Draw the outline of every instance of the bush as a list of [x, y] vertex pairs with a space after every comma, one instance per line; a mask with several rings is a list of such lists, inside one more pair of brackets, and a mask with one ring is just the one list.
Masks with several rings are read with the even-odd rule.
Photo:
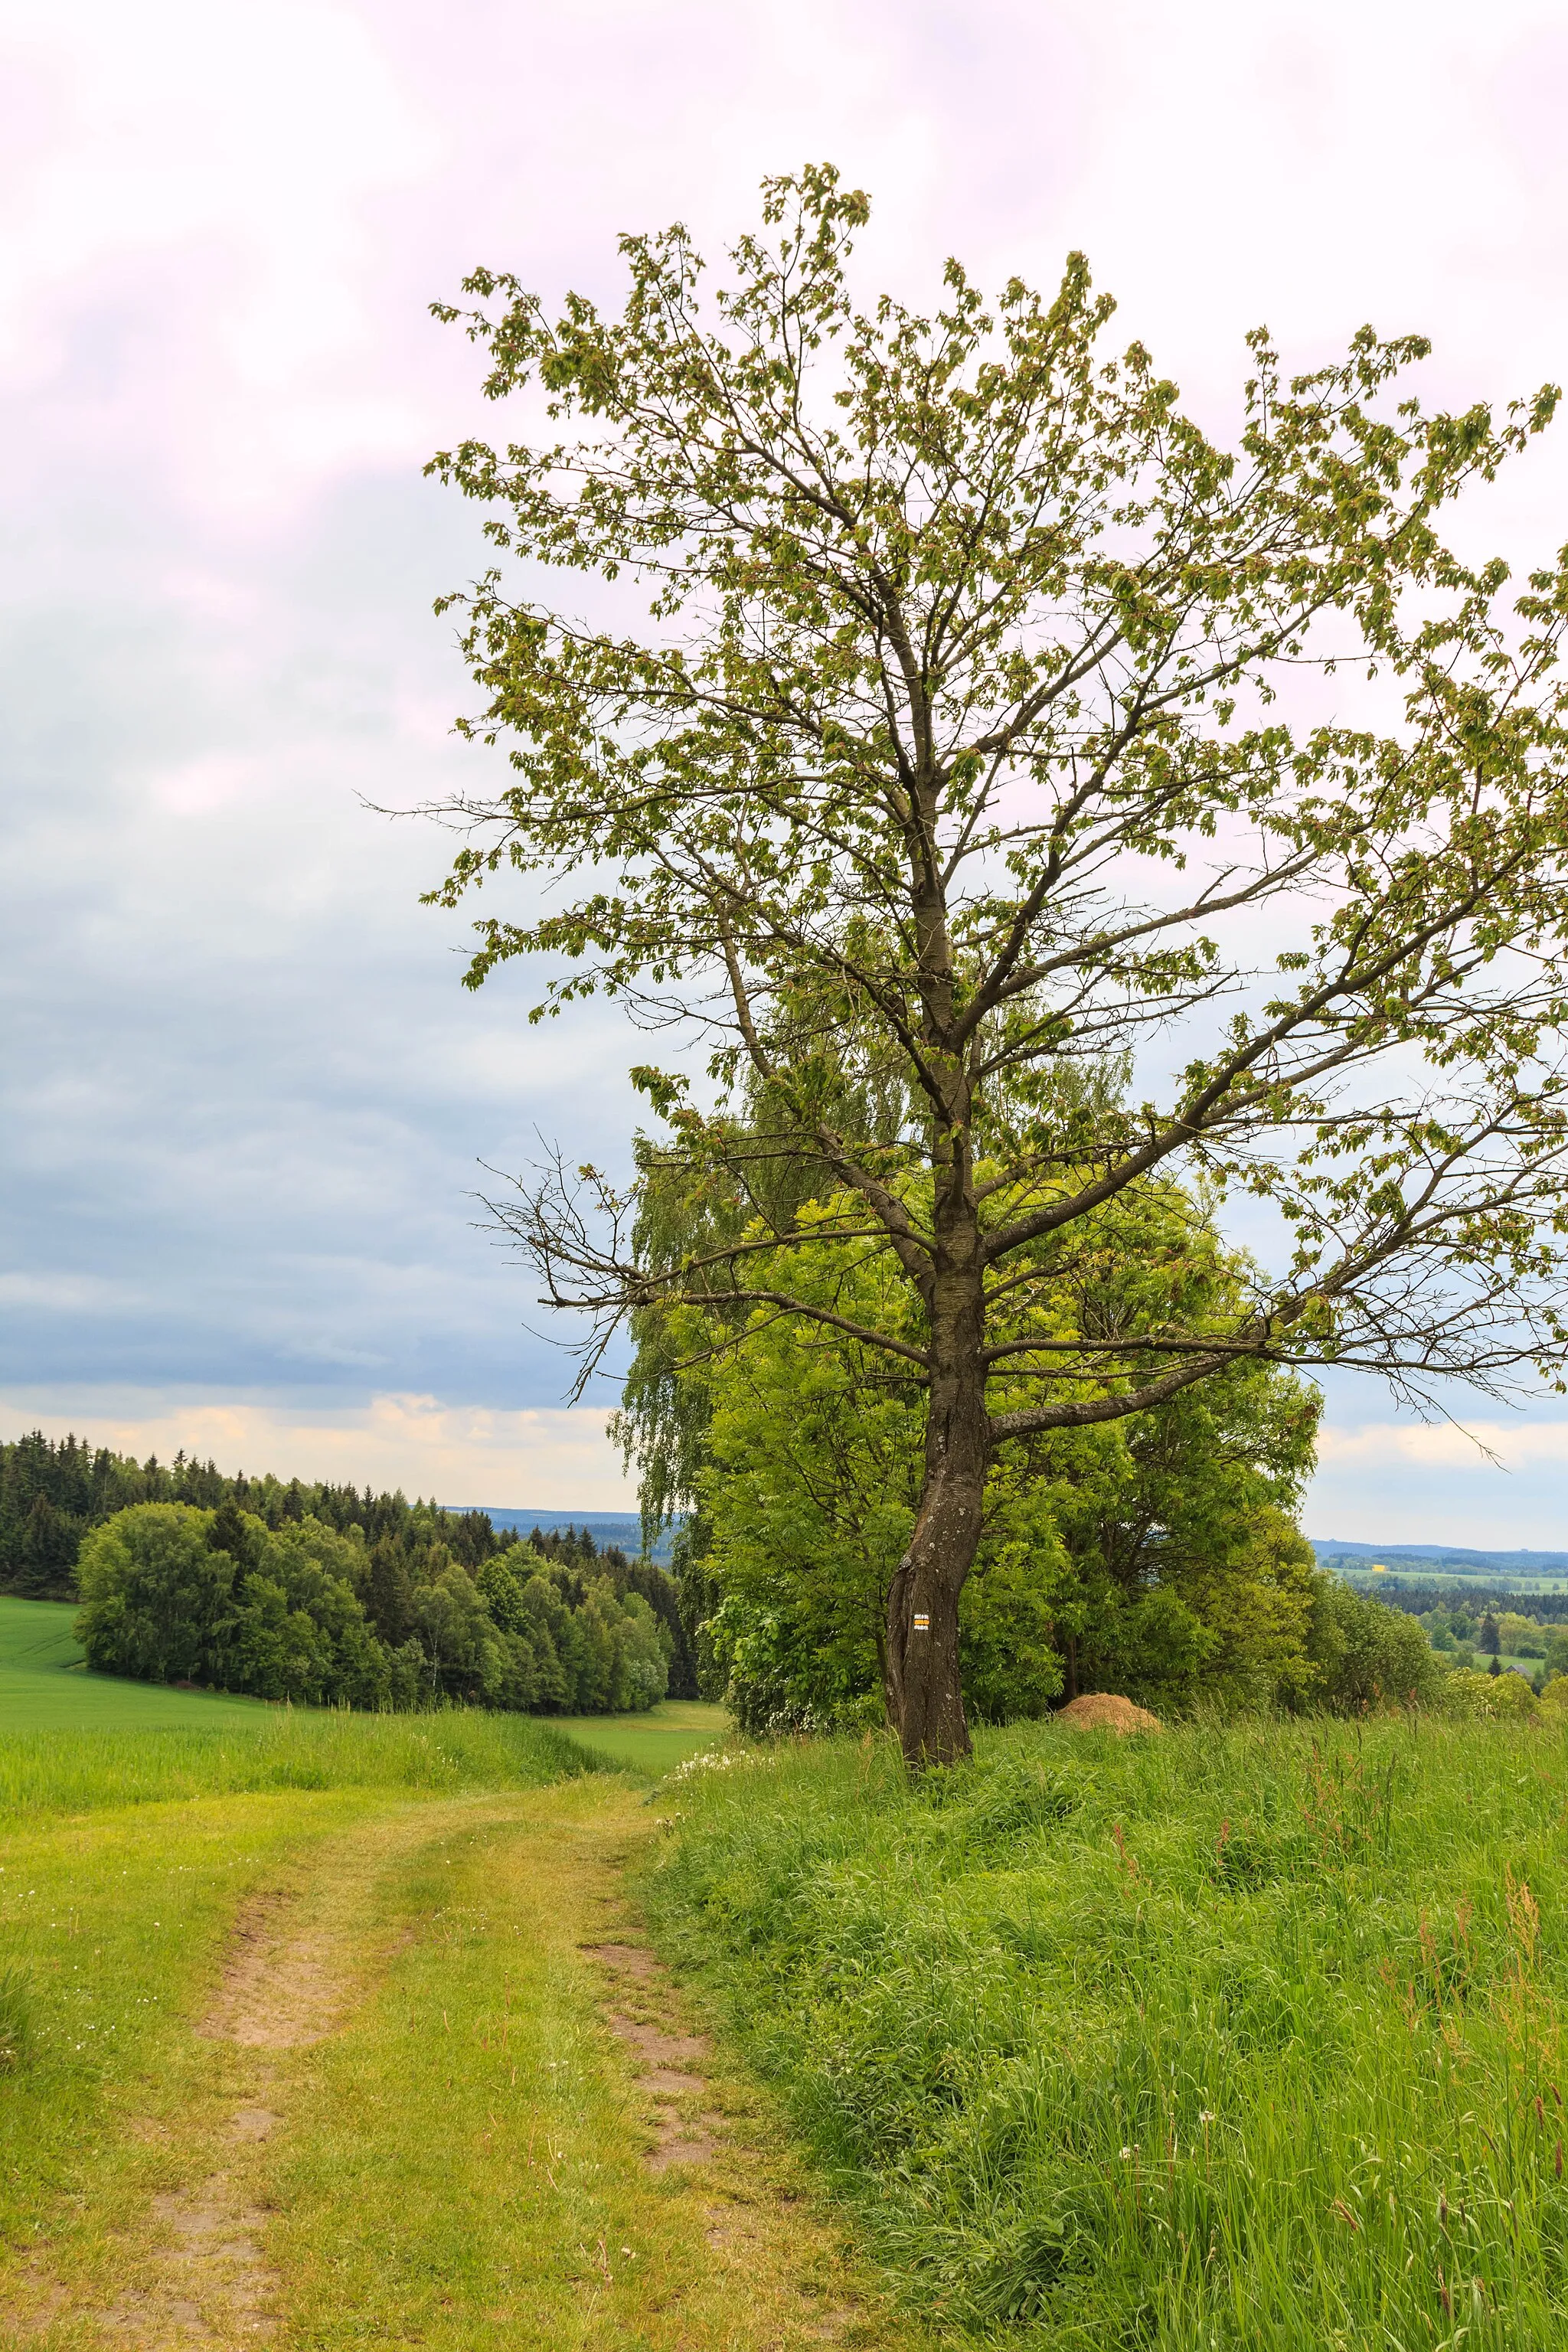
[[1332, 1574], [1320, 1571], [1314, 1578], [1307, 1641], [1308, 1668], [1289, 1695], [1298, 1709], [1317, 1707], [1342, 1715], [1394, 1705], [1442, 1707], [1453, 1677], [1432, 1651], [1425, 1629], [1416, 1619], [1358, 1593]]
[[1504, 1671], [1496, 1674], [1461, 1673], [1448, 1678], [1445, 1693], [1459, 1710], [1494, 1720], [1523, 1720], [1538, 1714], [1541, 1704], [1530, 1682], [1517, 1672]]

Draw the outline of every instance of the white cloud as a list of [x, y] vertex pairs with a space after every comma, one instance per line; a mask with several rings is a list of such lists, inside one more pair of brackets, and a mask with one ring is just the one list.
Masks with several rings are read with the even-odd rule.
[[75, 1391], [68, 1408], [58, 1394], [17, 1390], [0, 1395], [7, 1434], [36, 1426], [56, 1439], [70, 1432], [120, 1453], [169, 1461], [179, 1451], [216, 1461], [220, 1469], [315, 1479], [435, 1497], [444, 1503], [517, 1508], [616, 1510], [636, 1508], [635, 1496], [605, 1432], [604, 1410], [560, 1408], [508, 1412], [451, 1405], [429, 1395], [381, 1394], [364, 1405], [326, 1408], [145, 1393]]
[[51, 1315], [83, 1316], [123, 1315], [145, 1311], [153, 1302], [148, 1292], [121, 1282], [76, 1274], [37, 1271], [0, 1272], [0, 1310], [40, 1309]]
[[1496, 1475], [1498, 1465], [1510, 1471], [1568, 1461], [1568, 1421], [1498, 1421], [1468, 1418], [1461, 1423], [1371, 1423], [1351, 1428], [1325, 1425], [1319, 1434], [1319, 1459], [1324, 1469], [1422, 1467]]
[[1308, 1496], [1304, 1523], [1316, 1538], [1482, 1549], [1568, 1551], [1568, 1419], [1542, 1417], [1500, 1420], [1490, 1414], [1471, 1417], [1463, 1426], [1403, 1421], [1330, 1422], [1320, 1431], [1319, 1466]]

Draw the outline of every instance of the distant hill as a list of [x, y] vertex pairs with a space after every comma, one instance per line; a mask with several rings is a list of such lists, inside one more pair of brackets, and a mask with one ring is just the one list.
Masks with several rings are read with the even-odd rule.
[[[616, 1547], [634, 1559], [641, 1554], [641, 1523], [638, 1514], [479, 1507], [450, 1507], [463, 1509], [482, 1508], [494, 1528], [526, 1537], [536, 1527], [545, 1535], [572, 1527], [591, 1535], [598, 1548]], [[670, 1558], [672, 1529], [666, 1528], [651, 1556], [657, 1562], [667, 1563]]]
[[1404, 1574], [1419, 1573], [1469, 1577], [1483, 1576], [1553, 1580], [1568, 1575], [1568, 1551], [1538, 1551], [1528, 1549], [1483, 1550], [1432, 1545], [1379, 1545], [1355, 1541], [1312, 1539], [1319, 1565], [1349, 1572], [1382, 1565]]

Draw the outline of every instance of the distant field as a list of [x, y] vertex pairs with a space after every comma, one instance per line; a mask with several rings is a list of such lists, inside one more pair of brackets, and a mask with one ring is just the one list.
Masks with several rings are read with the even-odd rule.
[[181, 1727], [250, 1722], [273, 1711], [259, 1700], [195, 1692], [185, 1692], [87, 1673], [78, 1663], [82, 1654], [70, 1631], [76, 1612], [73, 1605], [0, 1597], [0, 1731]]
[[723, 1707], [697, 1701], [667, 1701], [644, 1715], [548, 1718], [552, 1724], [599, 1754], [658, 1779], [693, 1753], [713, 1745], [730, 1726]]
[[1491, 1604], [1506, 1594], [1525, 1601], [1568, 1591], [1568, 1577], [1558, 1575], [1523, 1576], [1512, 1571], [1504, 1583], [1498, 1571], [1458, 1570], [1402, 1563], [1378, 1574], [1359, 1561], [1331, 1563], [1336, 1571], [1356, 1589], [1375, 1598], [1387, 1597], [1404, 1588], [1435, 1588], [1461, 1600], [1471, 1596]]
[[[66, 1731], [173, 1731], [205, 1734], [309, 1722], [317, 1711], [283, 1709], [252, 1698], [178, 1690], [86, 1673], [70, 1630], [75, 1612], [71, 1605], [0, 1597], [0, 1739], [6, 1734]], [[656, 1779], [723, 1734], [727, 1720], [722, 1708], [696, 1702], [668, 1701], [645, 1715], [520, 1719], [535, 1727], [563, 1733], [606, 1759]], [[386, 1718], [348, 1718], [367, 1731]], [[498, 1732], [518, 1718], [484, 1717]], [[438, 1723], [452, 1718], [398, 1718], [400, 1722]], [[321, 1719], [342, 1725], [345, 1719], [338, 1715]]]

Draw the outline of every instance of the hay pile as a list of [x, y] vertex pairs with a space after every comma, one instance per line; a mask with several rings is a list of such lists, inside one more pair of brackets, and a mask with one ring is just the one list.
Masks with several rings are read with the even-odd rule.
[[1133, 1733], [1159, 1732], [1163, 1727], [1158, 1718], [1123, 1696], [1112, 1694], [1094, 1693], [1079, 1697], [1055, 1714], [1054, 1722], [1071, 1728], [1091, 1729], [1109, 1728], [1120, 1736]]

